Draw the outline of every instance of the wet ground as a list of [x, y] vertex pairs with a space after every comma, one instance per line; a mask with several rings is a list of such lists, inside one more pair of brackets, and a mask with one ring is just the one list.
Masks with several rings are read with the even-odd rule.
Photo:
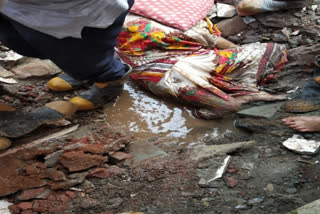
[[136, 140], [149, 138], [153, 136], [162, 137], [171, 137], [177, 140], [176, 144], [184, 144], [188, 146], [199, 144], [204, 137], [216, 137], [224, 133], [240, 131], [233, 126], [234, 116], [231, 115], [221, 120], [202, 120], [193, 117], [190, 110], [182, 105], [172, 100], [160, 99], [156, 96], [143, 90], [130, 81], [125, 85], [124, 92], [118, 100], [114, 103], [106, 106], [104, 110], [106, 116], [105, 121], [111, 125], [133, 133]]
[[[209, 121], [194, 118], [188, 108], [174, 101], [162, 99], [147, 92], [130, 82], [126, 84], [124, 92], [117, 101], [106, 105], [103, 109], [91, 112], [78, 113], [69, 119], [73, 124], [80, 124], [82, 128], [73, 135], [79, 138], [86, 135], [87, 131], [107, 124], [133, 137], [131, 144], [122, 151], [133, 155], [133, 158], [122, 161], [112, 160], [105, 165], [106, 168], [112, 167], [114, 171], [104, 178], [87, 178], [84, 183], [71, 190], [76, 196], [66, 202], [62, 200], [56, 203], [68, 205], [65, 211], [55, 211], [55, 205], [46, 212], [37, 211], [33, 213], [116, 213], [138, 211], [148, 214], [203, 214], [227, 214], [231, 213], [268, 214], [286, 213], [307, 203], [320, 198], [320, 172], [319, 155], [301, 155], [289, 151], [281, 145], [284, 140], [298, 133], [282, 125], [281, 119], [291, 114], [280, 109], [272, 119], [242, 118], [236, 115], [230, 115], [222, 119]], [[276, 94], [299, 89], [289, 96], [294, 96], [308, 80], [312, 78], [315, 67], [312, 63], [314, 56], [320, 53], [319, 36], [319, 26], [314, 25], [315, 12], [303, 12], [299, 25], [286, 21], [297, 11], [269, 14], [268, 20], [277, 20], [281, 28], [262, 24], [264, 19], [260, 17], [261, 22], [252, 23], [244, 33], [230, 39], [244, 43], [277, 39], [278, 42], [287, 44], [289, 51], [289, 62], [265, 90]], [[27, 104], [12, 98], [2, 97], [2, 99], [11, 105], [29, 110], [35, 107], [56, 99], [68, 99], [81, 90], [68, 93], [49, 93], [44, 85], [48, 78], [24, 81], [11, 87], [29, 98], [38, 99], [37, 103]], [[221, 145], [250, 140], [255, 140], [255, 146], [242, 150], [238, 150], [205, 158], [194, 160], [194, 149], [199, 146]], [[46, 125], [26, 136], [15, 140], [14, 147], [63, 128]], [[222, 178], [206, 184], [201, 183], [201, 178], [211, 177], [216, 168], [227, 156], [231, 155], [231, 160]], [[300, 34], [290, 39], [277, 36], [283, 27], [301, 30]], [[320, 135], [316, 133], [303, 134], [305, 138], [320, 140]], [[267, 103], [259, 102], [250, 104], [259, 106]], [[29, 200], [28, 202], [39, 203], [40, 200]], [[12, 197], [12, 202], [18, 202]]]

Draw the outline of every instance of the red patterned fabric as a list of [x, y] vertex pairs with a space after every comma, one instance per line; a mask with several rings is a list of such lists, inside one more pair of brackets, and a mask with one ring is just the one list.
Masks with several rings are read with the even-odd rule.
[[136, 0], [131, 10], [131, 12], [145, 17], [150, 18], [169, 26], [185, 31], [189, 29], [194, 25], [200, 21], [201, 19], [205, 18], [209, 11], [212, 7], [214, 3], [214, 0]]

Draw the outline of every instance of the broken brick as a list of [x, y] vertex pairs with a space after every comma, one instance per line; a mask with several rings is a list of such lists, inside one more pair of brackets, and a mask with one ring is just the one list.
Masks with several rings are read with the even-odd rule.
[[47, 169], [47, 174], [50, 179], [54, 181], [61, 181], [66, 180], [65, 174], [63, 172], [50, 168], [51, 169]]
[[63, 194], [59, 195], [57, 198], [59, 201], [66, 202], [70, 200], [70, 199], [67, 195]]
[[70, 191], [66, 191], [65, 193], [70, 199], [71, 197], [71, 199], [76, 197], [76, 194], [74, 192]]
[[234, 179], [236, 178], [226, 176], [223, 178], [225, 182], [228, 187], [232, 187], [232, 188], [238, 185], [238, 180]]
[[119, 161], [121, 161], [125, 159], [129, 159], [132, 158], [132, 155], [122, 152], [113, 152], [108, 154], [110, 155], [110, 156], [115, 159]]
[[32, 203], [28, 202], [22, 202], [16, 205], [22, 210], [25, 210], [32, 209]]
[[8, 207], [10, 211], [10, 213], [15, 214], [21, 213], [20, 212], [20, 208], [16, 205], [11, 205]]
[[89, 173], [88, 177], [104, 178], [108, 178], [109, 176], [109, 175], [108, 171], [104, 168], [97, 168], [93, 170]]
[[31, 199], [35, 199], [35, 198], [39, 199], [43, 199], [49, 196], [50, 190], [45, 188], [36, 188], [38, 189], [34, 189], [24, 190], [17, 198], [18, 200], [23, 201]]
[[120, 168], [116, 166], [110, 166], [106, 169], [107, 171], [110, 175], [121, 175], [125, 173], [125, 169]]
[[33, 211], [31, 210], [24, 210], [26, 211], [22, 211], [21, 214], [33, 214]]
[[73, 151], [71, 152], [67, 152], [60, 156], [59, 161], [59, 162], [71, 172], [79, 171], [91, 168], [91, 167], [100, 165], [101, 164], [107, 160], [103, 157], [99, 155], [96, 155], [86, 154], [82, 151]]

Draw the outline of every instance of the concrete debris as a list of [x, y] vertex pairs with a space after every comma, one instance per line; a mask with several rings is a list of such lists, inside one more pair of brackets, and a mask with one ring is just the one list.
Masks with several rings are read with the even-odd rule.
[[255, 147], [256, 146], [256, 142], [254, 141], [247, 141], [245, 142], [240, 142], [228, 144], [217, 145], [213, 145], [202, 147], [198, 147], [193, 150], [191, 158], [194, 160], [207, 159], [217, 155], [225, 155], [232, 152], [239, 151]]
[[266, 105], [253, 107], [237, 112], [237, 114], [241, 116], [252, 117], [262, 118], [271, 119], [280, 109], [283, 104], [282, 102], [277, 102], [279, 103], [272, 104], [268, 104]]
[[152, 159], [160, 156], [164, 156], [169, 155], [157, 147], [153, 145], [147, 141], [137, 141], [131, 143], [128, 148], [129, 154], [133, 156], [130, 160], [133, 162], [133, 165], [139, 164], [139, 163], [148, 159]]
[[[102, 165], [108, 160], [107, 155], [110, 152], [114, 152], [122, 148], [129, 143], [129, 138], [118, 132], [115, 133], [105, 127], [94, 128], [97, 133], [88, 135], [85, 139], [74, 139], [68, 135], [69, 140], [61, 139], [71, 132], [76, 130], [79, 126], [74, 126], [44, 138], [31, 142], [27, 144], [10, 149], [0, 155], [0, 165], [6, 165], [5, 170], [0, 171], [0, 196], [4, 196], [15, 193], [22, 190], [29, 191], [23, 194], [20, 199], [31, 197], [30, 195], [40, 195], [36, 197], [41, 197], [46, 193], [46, 189], [57, 190], [62, 189], [66, 189], [84, 182], [85, 178], [88, 174], [87, 169]], [[102, 177], [112, 173], [107, 172], [95, 171], [95, 177]], [[98, 149], [92, 149], [96, 145]]]
[[232, 177], [226, 176], [224, 177], [223, 178], [223, 179], [227, 186], [231, 188], [236, 187], [238, 184], [239, 183], [237, 179], [236, 179]]
[[260, 198], [255, 198], [251, 199], [246, 203], [249, 205], [253, 205], [260, 204], [264, 201], [264, 197]]
[[208, 180], [208, 183], [217, 179], [221, 178], [226, 170], [230, 162], [231, 158], [231, 156], [227, 156], [224, 161], [222, 166], [218, 169], [215, 175], [212, 179]]
[[301, 154], [305, 154], [309, 155], [316, 154], [319, 150], [320, 146], [320, 142], [318, 141], [311, 140], [307, 140], [298, 135], [294, 135], [294, 136], [290, 138], [283, 142], [283, 146], [292, 151]]
[[22, 58], [23, 58], [23, 56], [11, 50], [12, 51], [1, 52], [0, 57], [0, 61], [16, 61]]
[[4, 200], [0, 200], [0, 213], [3, 214], [10, 214], [9, 208], [8, 207], [13, 204], [8, 202], [9, 201]]
[[315, 201], [314, 201], [304, 206], [292, 211], [286, 214], [319, 214], [320, 206], [320, 199]]
[[228, 4], [218, 3], [217, 4], [217, 16], [220, 17], [228, 18], [232, 17], [236, 15], [236, 8], [233, 6]]
[[31, 77], [37, 77], [53, 75], [57, 74], [61, 72], [61, 69], [57, 67], [54, 63], [49, 60], [43, 60], [32, 58], [28, 58], [16, 67], [12, 68], [12, 70], [15, 74], [17, 78], [21, 79], [25, 79]]
[[18, 83], [15, 79], [11, 78], [6, 78], [0, 77], [0, 82], [8, 84], [14, 84]]
[[13, 73], [0, 66], [0, 77], [5, 78], [12, 77], [15, 75]]
[[209, 184], [210, 187], [210, 183], [222, 177], [225, 172], [227, 169], [231, 160], [231, 156], [220, 158], [222, 157], [216, 157], [209, 160], [203, 165], [208, 165], [208, 166], [203, 168], [201, 167], [197, 169], [197, 174], [200, 178], [198, 185], [205, 188], [208, 187]]

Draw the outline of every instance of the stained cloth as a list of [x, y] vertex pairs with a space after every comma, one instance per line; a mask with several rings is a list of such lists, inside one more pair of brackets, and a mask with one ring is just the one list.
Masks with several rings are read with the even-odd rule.
[[183, 102], [194, 106], [203, 107], [213, 110], [219, 109], [231, 111], [235, 111], [239, 106], [236, 100], [237, 97], [259, 92], [258, 87], [259, 84], [265, 84], [268, 80], [273, 78], [275, 73], [279, 71], [286, 60], [285, 46], [271, 43], [257, 43], [246, 45], [236, 48], [221, 50], [214, 48], [218, 37], [210, 33], [207, 23], [202, 21], [188, 31], [183, 32], [161, 24], [150, 19], [129, 14], [126, 20], [123, 30], [120, 34], [118, 41], [117, 51], [122, 60], [134, 67], [134, 72], [131, 76], [136, 82], [156, 94], [163, 96], [169, 96], [174, 97]]

